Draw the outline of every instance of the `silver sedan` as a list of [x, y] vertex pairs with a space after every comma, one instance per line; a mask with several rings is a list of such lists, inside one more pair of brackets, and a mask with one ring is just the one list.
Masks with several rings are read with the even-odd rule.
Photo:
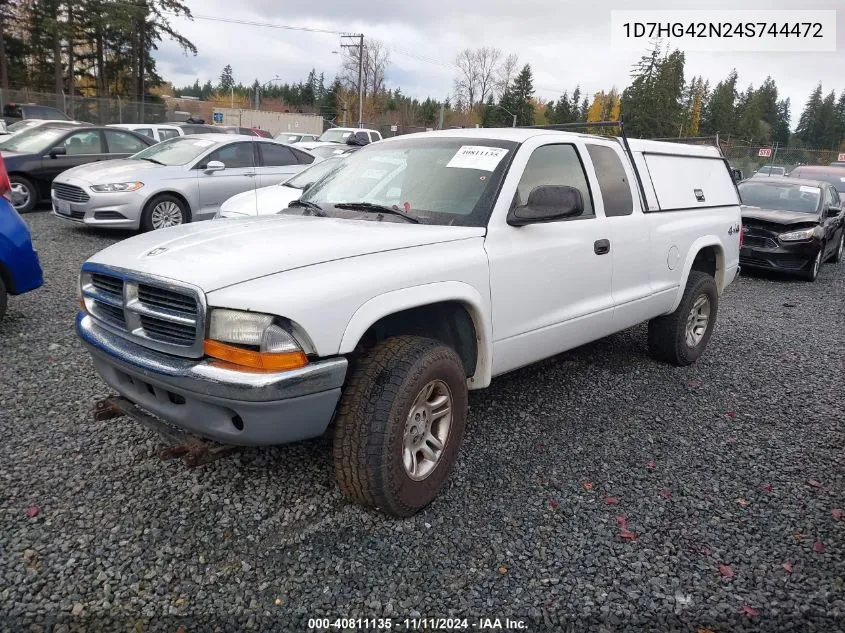
[[260, 138], [225, 134], [206, 134], [179, 137], [154, 145], [126, 159], [87, 164], [63, 172], [53, 181], [51, 194], [54, 214], [62, 218], [92, 226], [132, 229], [151, 230], [213, 218], [224, 201], [236, 194], [275, 184], [305, 168], [316, 159], [307, 151]]

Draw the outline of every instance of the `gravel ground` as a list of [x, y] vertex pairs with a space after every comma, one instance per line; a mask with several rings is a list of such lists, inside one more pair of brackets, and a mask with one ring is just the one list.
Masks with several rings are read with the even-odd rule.
[[48, 281], [42, 290], [13, 299], [0, 335], [0, 631], [307, 630], [308, 617], [391, 617], [399, 630], [407, 617], [469, 617], [469, 631], [478, 617], [522, 619], [528, 630], [842, 630], [845, 626], [845, 544], [843, 446], [843, 332], [845, 328], [845, 264], [825, 266], [815, 284], [769, 277], [742, 277], [722, 298], [717, 329], [702, 361], [681, 370], [648, 359], [642, 325], [495, 381], [491, 389], [472, 396], [468, 433], [455, 474], [437, 502], [411, 520], [395, 521], [346, 503], [333, 484], [330, 453], [322, 440], [272, 449], [245, 450], [192, 470], [180, 460], [161, 460], [158, 437], [125, 418], [97, 423], [91, 417], [92, 402], [108, 393], [73, 334], [78, 264], [123, 235], [87, 232], [41, 213], [27, 215]]

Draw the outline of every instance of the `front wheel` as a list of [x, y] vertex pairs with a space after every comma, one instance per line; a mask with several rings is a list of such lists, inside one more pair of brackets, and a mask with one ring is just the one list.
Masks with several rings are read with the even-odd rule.
[[842, 262], [843, 255], [843, 251], [845, 251], [845, 230], [844, 228], [839, 240], [837, 249], [835, 250], [833, 255], [830, 262], [837, 263]]
[[807, 271], [803, 275], [805, 280], [812, 282], [815, 282], [818, 276], [823, 259], [823, 254], [825, 251], [825, 246], [823, 243], [816, 256], [812, 261]]
[[436, 340], [412, 336], [402, 336], [387, 339], [371, 350], [356, 363], [340, 402], [334, 438], [334, 470], [339, 487], [348, 498], [396, 517], [409, 517], [433, 501], [455, 463], [465, 430], [468, 396], [463, 366], [455, 351]]
[[11, 188], [11, 201], [13, 206], [18, 213], [27, 213], [33, 210], [38, 201], [38, 191], [34, 184], [28, 179], [20, 175], [14, 174], [9, 177]]
[[712, 276], [700, 271], [691, 271], [680, 304], [674, 312], [651, 320], [648, 327], [648, 348], [653, 357], [680, 366], [692, 364], [700, 357], [710, 340], [718, 311], [718, 289]]
[[189, 212], [183, 201], [175, 196], [167, 194], [155, 196], [145, 207], [140, 222], [140, 229], [145, 232], [180, 225], [189, 221]]

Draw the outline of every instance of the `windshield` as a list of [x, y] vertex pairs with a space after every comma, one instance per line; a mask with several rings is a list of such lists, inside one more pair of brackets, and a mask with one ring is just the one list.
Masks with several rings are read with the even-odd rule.
[[767, 184], [748, 181], [741, 183], [738, 187], [743, 204], [766, 209], [801, 212], [817, 214], [821, 191], [818, 187], [794, 184]]
[[764, 166], [759, 169], [758, 173], [760, 174], [777, 176], [781, 176], [785, 175], [785, 168], [781, 167], [771, 166]]
[[11, 133], [16, 132], [20, 132], [30, 128], [35, 127], [43, 123], [42, 121], [34, 119], [25, 120], [19, 121], [7, 127], [7, 131]]
[[426, 223], [450, 225], [486, 226], [499, 185], [517, 145], [513, 142], [472, 138], [427, 137], [391, 141], [370, 146], [347, 156], [332, 177], [317, 182], [302, 196], [302, 200], [321, 205], [329, 214], [333, 204], [361, 202], [397, 209]]
[[195, 136], [186, 136], [173, 138], [151, 146], [129, 157], [136, 160], [148, 160], [168, 166], [177, 166], [186, 165], [215, 145], [214, 141]]
[[331, 158], [315, 164], [289, 179], [280, 183], [280, 186], [286, 186], [304, 190], [325, 176], [338, 169], [342, 164], [343, 158], [340, 157], [336, 158]]
[[39, 126], [32, 129], [24, 130], [10, 137], [2, 143], [2, 148], [7, 151], [27, 153], [38, 153], [43, 152], [55, 146], [62, 137], [68, 132], [67, 128], [58, 128]]
[[337, 128], [326, 130], [318, 139], [319, 142], [328, 142], [345, 143], [347, 139], [351, 136], [352, 130]]

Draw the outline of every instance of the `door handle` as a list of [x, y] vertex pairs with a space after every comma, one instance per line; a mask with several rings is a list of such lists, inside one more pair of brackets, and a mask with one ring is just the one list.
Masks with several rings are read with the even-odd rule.
[[601, 239], [594, 242], [594, 250], [595, 254], [600, 255], [606, 254], [610, 252], [610, 241], [607, 239]]

